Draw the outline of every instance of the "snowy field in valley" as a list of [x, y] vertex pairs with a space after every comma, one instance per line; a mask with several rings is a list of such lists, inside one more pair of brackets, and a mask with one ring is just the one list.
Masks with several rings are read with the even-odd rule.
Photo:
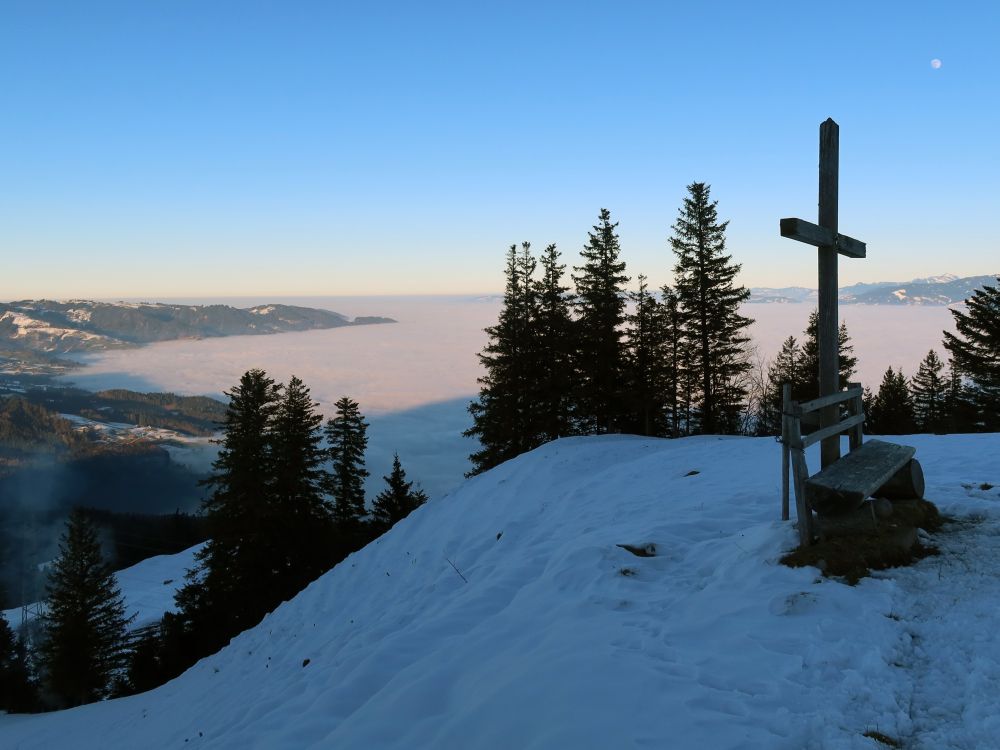
[[[926, 497], [957, 519], [931, 539], [943, 552], [908, 569], [886, 571], [853, 587], [821, 577], [815, 568], [787, 569], [776, 560], [795, 544], [795, 530], [778, 517], [780, 450], [772, 439], [700, 437], [669, 441], [619, 435], [558, 440], [464, 483], [449, 496], [435, 499], [272, 613], [261, 624], [170, 683], [149, 693], [43, 716], [0, 716], [0, 748], [58, 750], [157, 748], [449, 748], [503, 750], [510, 748], [745, 748], [842, 750], [881, 747], [863, 734], [878, 731], [910, 748], [941, 750], [995, 747], [1000, 728], [1000, 640], [995, 638], [996, 602], [1000, 600], [1000, 435], [894, 437], [917, 448], [927, 481]], [[635, 557], [620, 544], [654, 545], [655, 557]]]
[[[129, 626], [133, 629], [138, 629], [158, 622], [165, 612], [174, 610], [174, 593], [183, 585], [185, 571], [194, 566], [194, 555], [201, 545], [173, 555], [161, 555], [148, 558], [131, 567], [116, 572], [115, 577], [125, 599], [126, 617], [135, 617]], [[22, 624], [22, 608], [19, 607], [1, 612], [9, 623], [16, 627]], [[42, 611], [42, 604], [33, 604], [26, 607], [28, 621], [34, 621]]]
[[[495, 297], [327, 297], [276, 299], [226, 299], [225, 303], [243, 307], [266, 302], [282, 302], [332, 309], [350, 316], [387, 315], [400, 321], [396, 324], [263, 336], [247, 336], [161, 343], [138, 349], [113, 351], [86, 357], [89, 366], [67, 378], [88, 389], [125, 388], [220, 396], [250, 367], [260, 367], [282, 382], [294, 374], [304, 380], [327, 415], [338, 398], [346, 394], [357, 400], [371, 424], [367, 467], [371, 473], [367, 486], [369, 497], [379, 492], [397, 450], [410, 478], [418, 481], [431, 496], [439, 496], [455, 488], [469, 467], [466, 459], [475, 445], [460, 434], [471, 422], [465, 407], [478, 391], [476, 380], [481, 371], [476, 355], [487, 341], [483, 329], [495, 323], [501, 302]], [[859, 379], [876, 388], [887, 366], [901, 366], [911, 375], [930, 347], [940, 350], [941, 331], [952, 326], [948, 308], [843, 305], [840, 313], [848, 326], [859, 361]], [[786, 337], [793, 334], [800, 340], [812, 307], [804, 304], [755, 304], [746, 306], [743, 313], [756, 320], [751, 333], [763, 358], [772, 357]], [[207, 300], [183, 299], [176, 302], [193, 303]]]

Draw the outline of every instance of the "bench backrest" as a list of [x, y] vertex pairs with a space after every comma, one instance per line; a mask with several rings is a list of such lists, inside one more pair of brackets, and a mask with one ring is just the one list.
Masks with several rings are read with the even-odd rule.
[[[850, 450], [854, 450], [862, 445], [862, 426], [865, 419], [862, 403], [862, 386], [858, 383], [850, 383], [846, 390], [804, 402], [796, 402], [792, 400], [790, 383], [783, 386], [783, 440], [788, 440], [793, 448], [803, 449], [824, 439], [848, 432], [850, 440]], [[827, 408], [837, 406], [842, 403], [847, 403], [847, 416], [835, 423], [805, 435], [801, 434], [801, 423], [819, 423], [817, 412]]]
[[[851, 452], [862, 446], [862, 425], [865, 418], [862, 405], [862, 386], [858, 383], [850, 383], [846, 390], [800, 403], [792, 400], [790, 383], [783, 386], [782, 442], [782, 520], [789, 520], [789, 474], [790, 468], [794, 485], [799, 525], [800, 541], [804, 547], [811, 543], [811, 513], [805, 495], [805, 485], [808, 475], [804, 454], [805, 448], [826, 438], [848, 432]], [[839, 409], [841, 403], [847, 403], [847, 417], [803, 436], [801, 429], [803, 422], [818, 424], [821, 410], [833, 407]]]

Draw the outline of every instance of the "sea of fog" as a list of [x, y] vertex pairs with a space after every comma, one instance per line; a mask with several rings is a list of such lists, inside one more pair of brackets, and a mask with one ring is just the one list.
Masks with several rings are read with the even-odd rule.
[[[333, 310], [348, 316], [381, 315], [397, 319], [397, 324], [351, 327], [309, 332], [165, 342], [137, 349], [112, 351], [86, 356], [87, 367], [67, 379], [86, 389], [124, 388], [221, 397], [249, 368], [262, 368], [280, 382], [295, 374], [307, 384], [324, 414], [332, 414], [334, 402], [345, 394], [358, 401], [370, 424], [367, 466], [371, 474], [367, 487], [370, 498], [380, 490], [397, 451], [410, 479], [416, 480], [433, 498], [456, 488], [469, 466], [466, 458], [476, 445], [460, 433], [471, 424], [466, 407], [476, 393], [480, 368], [476, 355], [487, 341], [483, 328], [495, 323], [501, 302], [495, 297], [334, 297], [179, 299], [168, 301], [194, 304], [223, 303], [241, 307], [267, 303], [286, 303]], [[858, 378], [876, 388], [887, 366], [900, 367], [910, 376], [931, 347], [941, 353], [942, 330], [952, 327], [952, 317], [945, 307], [867, 306], [841, 306], [859, 363]], [[751, 332], [762, 360], [772, 357], [789, 334], [801, 339], [812, 306], [801, 304], [753, 304], [743, 312], [756, 320]], [[206, 467], [211, 456], [193, 450], [186, 459]]]

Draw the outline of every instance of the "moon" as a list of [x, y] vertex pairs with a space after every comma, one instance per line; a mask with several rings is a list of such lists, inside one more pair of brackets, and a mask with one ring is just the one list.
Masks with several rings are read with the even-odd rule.
[[935, 58], [931, 60], [930, 64], [933, 69], [940, 69], [942, 65], [942, 63], [940, 59]]

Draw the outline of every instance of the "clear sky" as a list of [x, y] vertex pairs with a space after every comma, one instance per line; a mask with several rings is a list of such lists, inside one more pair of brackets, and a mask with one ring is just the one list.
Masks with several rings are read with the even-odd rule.
[[841, 282], [896, 280], [947, 272], [961, 274], [1000, 273], [1000, 2], [981, 2], [526, 2], [269, 2], [0, 0], [0, 298], [276, 294], [477, 293], [502, 289], [503, 252], [511, 242], [557, 243], [572, 266], [600, 207], [609, 207], [619, 226], [629, 274], [646, 273], [654, 285], [670, 281], [673, 260], [666, 241], [689, 182], [707, 181], [729, 226], [729, 247], [749, 286], [809, 285], [815, 282], [815, 251], [777, 235], [780, 216], [815, 219], [818, 124], [831, 115], [841, 126], [840, 231], [868, 242], [869, 259], [841, 261]]

